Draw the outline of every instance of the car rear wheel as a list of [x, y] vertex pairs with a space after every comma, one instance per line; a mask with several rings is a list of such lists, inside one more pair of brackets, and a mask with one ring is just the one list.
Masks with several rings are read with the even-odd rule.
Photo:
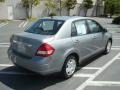
[[77, 64], [76, 62], [76, 58], [75, 57], [71, 55], [72, 56], [68, 56], [66, 60], [62, 69], [62, 73], [63, 77], [67, 79], [68, 78], [72, 77], [75, 72]]
[[104, 53], [107, 54], [111, 51], [111, 48], [112, 44], [111, 40], [108, 40]]

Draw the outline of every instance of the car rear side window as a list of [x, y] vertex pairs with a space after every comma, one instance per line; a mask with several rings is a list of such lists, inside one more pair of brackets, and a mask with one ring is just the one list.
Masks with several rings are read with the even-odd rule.
[[46, 35], [53, 35], [57, 33], [63, 24], [65, 22], [62, 20], [58, 20], [46, 19], [42, 19], [38, 21], [25, 31], [26, 32], [37, 34]]
[[72, 32], [74, 35], [72, 36], [75, 36], [76, 32], [78, 36], [82, 35], [86, 35], [88, 33], [87, 29], [86, 22], [85, 20], [79, 20], [81, 21], [76, 21], [73, 23], [72, 24]]

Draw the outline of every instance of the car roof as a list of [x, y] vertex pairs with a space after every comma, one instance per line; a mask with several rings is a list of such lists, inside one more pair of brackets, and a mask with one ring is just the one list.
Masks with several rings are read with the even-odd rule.
[[55, 16], [51, 17], [46, 17], [41, 19], [48, 19], [61, 20], [65, 21], [70, 20], [83, 19], [88, 19], [88, 17], [84, 17], [76, 16]]

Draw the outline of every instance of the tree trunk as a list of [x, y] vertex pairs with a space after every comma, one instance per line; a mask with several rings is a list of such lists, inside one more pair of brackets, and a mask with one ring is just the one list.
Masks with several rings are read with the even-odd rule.
[[113, 14], [114, 13], [110, 13], [110, 18], [112, 18]]
[[70, 16], [70, 9], [67, 9], [67, 16]]
[[29, 18], [32, 18], [32, 4], [30, 2], [29, 7]]
[[26, 17], [28, 20], [29, 16], [29, 8], [26, 7], [25, 9], [26, 13]]
[[49, 16], [49, 9], [47, 9], [47, 16]]
[[86, 18], [87, 14], [88, 9], [85, 9], [85, 16]]
[[47, 16], [51, 15], [50, 14], [50, 10], [51, 9], [47, 8]]
[[59, 13], [61, 17], [61, 9], [62, 11], [61, 4], [61, 0], [60, 1], [60, 6]]
[[96, 0], [96, 18], [98, 16], [99, 10], [99, 0]]
[[106, 5], [107, 4], [104, 4], [104, 16], [105, 18], [107, 14]]

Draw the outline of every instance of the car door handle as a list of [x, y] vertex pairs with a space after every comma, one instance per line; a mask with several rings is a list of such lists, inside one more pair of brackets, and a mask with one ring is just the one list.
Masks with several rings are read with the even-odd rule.
[[98, 38], [96, 37], [98, 36], [94, 36], [94, 39]]

